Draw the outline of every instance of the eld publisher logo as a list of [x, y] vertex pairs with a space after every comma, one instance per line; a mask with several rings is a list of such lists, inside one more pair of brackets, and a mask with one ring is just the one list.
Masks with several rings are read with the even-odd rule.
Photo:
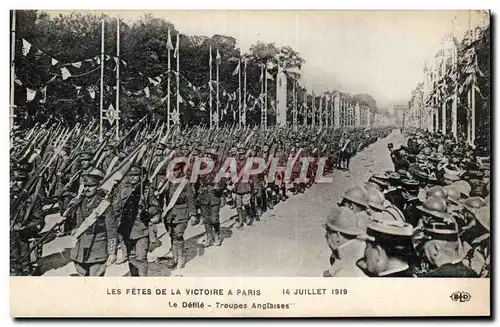
[[470, 300], [471, 296], [468, 292], [458, 291], [454, 293], [449, 297], [453, 300], [451, 301], [460, 302], [466, 302]]

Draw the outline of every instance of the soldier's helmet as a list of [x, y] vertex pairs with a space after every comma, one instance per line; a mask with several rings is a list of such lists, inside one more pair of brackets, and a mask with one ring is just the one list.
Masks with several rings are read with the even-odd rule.
[[436, 186], [432, 187], [428, 190], [427, 191], [426, 196], [427, 198], [434, 197], [445, 199], [446, 199], [447, 195], [445, 190], [440, 186]]
[[327, 218], [326, 224], [322, 226], [328, 231], [334, 231], [354, 236], [362, 235], [366, 230], [369, 221], [362, 216], [356, 214], [349, 209], [344, 207], [335, 208], [334, 209]]
[[471, 197], [462, 202], [463, 207], [472, 213], [475, 214], [477, 211], [479, 209], [485, 206], [486, 206], [486, 202], [480, 197]]
[[475, 216], [476, 220], [486, 229], [489, 231], [490, 231], [490, 207], [488, 206], [483, 206], [476, 211]]
[[238, 152], [236, 152], [240, 155], [242, 155], [246, 154], [247, 150], [245, 149], [247, 148], [242, 147], [238, 148]]
[[425, 200], [425, 201], [422, 205], [417, 207], [417, 209], [431, 216], [442, 219], [447, 219], [450, 217], [447, 213], [447, 205], [444, 199], [440, 198], [432, 197]]
[[341, 199], [346, 200], [355, 203], [364, 207], [368, 207], [368, 199], [366, 190], [358, 186], [348, 189]]
[[430, 156], [432, 152], [430, 148], [428, 147], [424, 148], [421, 152], [422, 154], [426, 156]]
[[450, 185], [446, 186], [445, 185], [444, 189], [447, 195], [446, 199], [450, 202], [455, 205], [459, 205], [460, 203], [460, 192], [454, 187]]
[[471, 189], [471, 187], [469, 183], [465, 181], [461, 180], [458, 181], [453, 183], [452, 185], [455, 189], [459, 191], [461, 195], [465, 197], [469, 197]]
[[418, 154], [416, 157], [417, 164], [418, 163], [424, 163], [426, 158], [425, 157], [423, 154]]
[[370, 189], [367, 193], [367, 200], [369, 207], [380, 211], [384, 210], [384, 201], [385, 199], [382, 193], [376, 189]]
[[83, 179], [83, 184], [86, 186], [95, 186], [99, 185], [99, 182], [103, 179], [105, 175], [103, 171], [97, 168], [91, 168], [86, 172], [82, 175]]

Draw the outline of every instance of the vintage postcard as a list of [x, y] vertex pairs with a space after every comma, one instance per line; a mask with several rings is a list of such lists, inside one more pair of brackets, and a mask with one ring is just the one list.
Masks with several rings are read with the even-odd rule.
[[10, 10], [10, 300], [12, 317], [349, 317], [454, 316], [490, 316], [490, 267], [491, 43], [489, 10], [423, 11], [70, 11]]

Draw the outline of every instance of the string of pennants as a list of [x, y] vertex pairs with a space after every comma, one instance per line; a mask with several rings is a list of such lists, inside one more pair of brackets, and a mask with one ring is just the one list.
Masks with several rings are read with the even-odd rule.
[[[47, 86], [60, 76], [65, 81], [71, 78], [86, 75], [98, 70], [101, 63], [100, 55], [95, 56], [82, 60], [74, 62], [64, 63], [43, 51], [34, 47], [30, 42], [22, 37], [22, 55], [26, 58], [30, 53], [35, 52], [36, 57], [46, 56], [50, 57], [51, 65], [58, 68], [61, 73], [51, 73], [52, 77], [49, 81], [37, 89], [26, 87], [26, 101], [30, 102], [34, 100], [38, 92], [42, 92], [42, 98], [39, 103], [45, 103], [47, 98]], [[120, 88], [126, 96], [139, 96], [143, 95], [149, 99], [151, 92], [150, 87], [158, 87], [166, 81], [169, 72], [168, 70], [154, 77], [145, 76], [149, 82], [147, 86], [137, 91], [132, 91], [121, 85]], [[213, 92], [218, 83], [213, 80], [202, 86], [196, 86], [181, 73], [180, 78], [186, 82], [188, 87], [200, 96], [205, 95], [209, 91]], [[248, 93], [247, 100], [243, 99], [242, 105], [251, 111], [255, 109], [259, 101], [263, 103], [263, 93], [257, 98]], [[227, 99], [223, 112], [227, 114], [229, 103], [237, 100], [239, 89], [233, 92], [222, 89], [222, 96]], [[93, 69], [84, 73], [76, 74], [71, 72], [68, 68], [72, 67], [81, 69], [84, 63], [90, 63]], [[85, 88], [91, 99], [95, 99], [100, 89], [95, 85], [91, 85]], [[77, 93], [75, 100], [82, 98], [84, 94], [81, 94], [83, 87], [73, 84]], [[119, 58], [105, 54], [105, 61], [114, 60], [117, 65]], [[188, 98], [187, 104], [193, 108], [196, 106], [190, 93]], [[207, 110], [208, 104], [205, 102], [200, 102], [199, 109], [203, 111]], [[111, 89], [116, 90], [116, 86], [111, 86], [105, 85], [105, 90], [112, 93]], [[22, 81], [16, 77], [14, 82], [20, 86], [24, 85]], [[184, 99], [179, 94], [179, 103], [185, 103]], [[162, 103], [169, 99], [167, 94], [161, 100]], [[171, 94], [175, 94], [175, 82], [171, 90]], [[127, 61], [120, 60], [124, 67], [127, 67]], [[170, 73], [175, 76], [179, 73], [171, 69]], [[275, 107], [274, 100], [270, 99], [272, 109]], [[144, 78], [144, 74], [137, 72], [140, 77]], [[273, 79], [271, 74], [268, 78]], [[117, 66], [112, 69], [115, 71]], [[250, 102], [249, 106], [247, 102]]]

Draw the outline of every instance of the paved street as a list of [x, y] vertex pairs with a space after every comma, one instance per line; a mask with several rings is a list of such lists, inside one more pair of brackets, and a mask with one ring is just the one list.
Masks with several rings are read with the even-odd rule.
[[[325, 242], [323, 224], [328, 214], [336, 204], [342, 194], [347, 188], [366, 181], [371, 174], [393, 169], [386, 145], [391, 142], [397, 147], [402, 143], [403, 138], [399, 131], [395, 131], [387, 137], [369, 146], [351, 160], [351, 168], [349, 172], [337, 171], [333, 173], [333, 183], [315, 184], [303, 194], [292, 196], [288, 199], [263, 215], [260, 222], [256, 222], [254, 226], [245, 226], [242, 231], [231, 228], [237, 211], [226, 206], [221, 211], [222, 233], [224, 241], [222, 246], [205, 249], [201, 246], [204, 235], [203, 225], [188, 228], [186, 232], [188, 259], [183, 276], [253, 276], [270, 277], [274, 276], [293, 277], [320, 277], [328, 265], [330, 252]], [[46, 276], [60, 276], [77, 275], [74, 266], [68, 259], [68, 237], [56, 238], [44, 246], [44, 258], [39, 263]], [[162, 238], [163, 246], [157, 249], [149, 255], [150, 267], [149, 274], [155, 276], [167, 276], [172, 274], [163, 261], [155, 259], [168, 251], [170, 242], [165, 234]], [[128, 274], [128, 264], [109, 266], [106, 276], [123, 276]], [[56, 214], [47, 217], [47, 229], [61, 218]]]

